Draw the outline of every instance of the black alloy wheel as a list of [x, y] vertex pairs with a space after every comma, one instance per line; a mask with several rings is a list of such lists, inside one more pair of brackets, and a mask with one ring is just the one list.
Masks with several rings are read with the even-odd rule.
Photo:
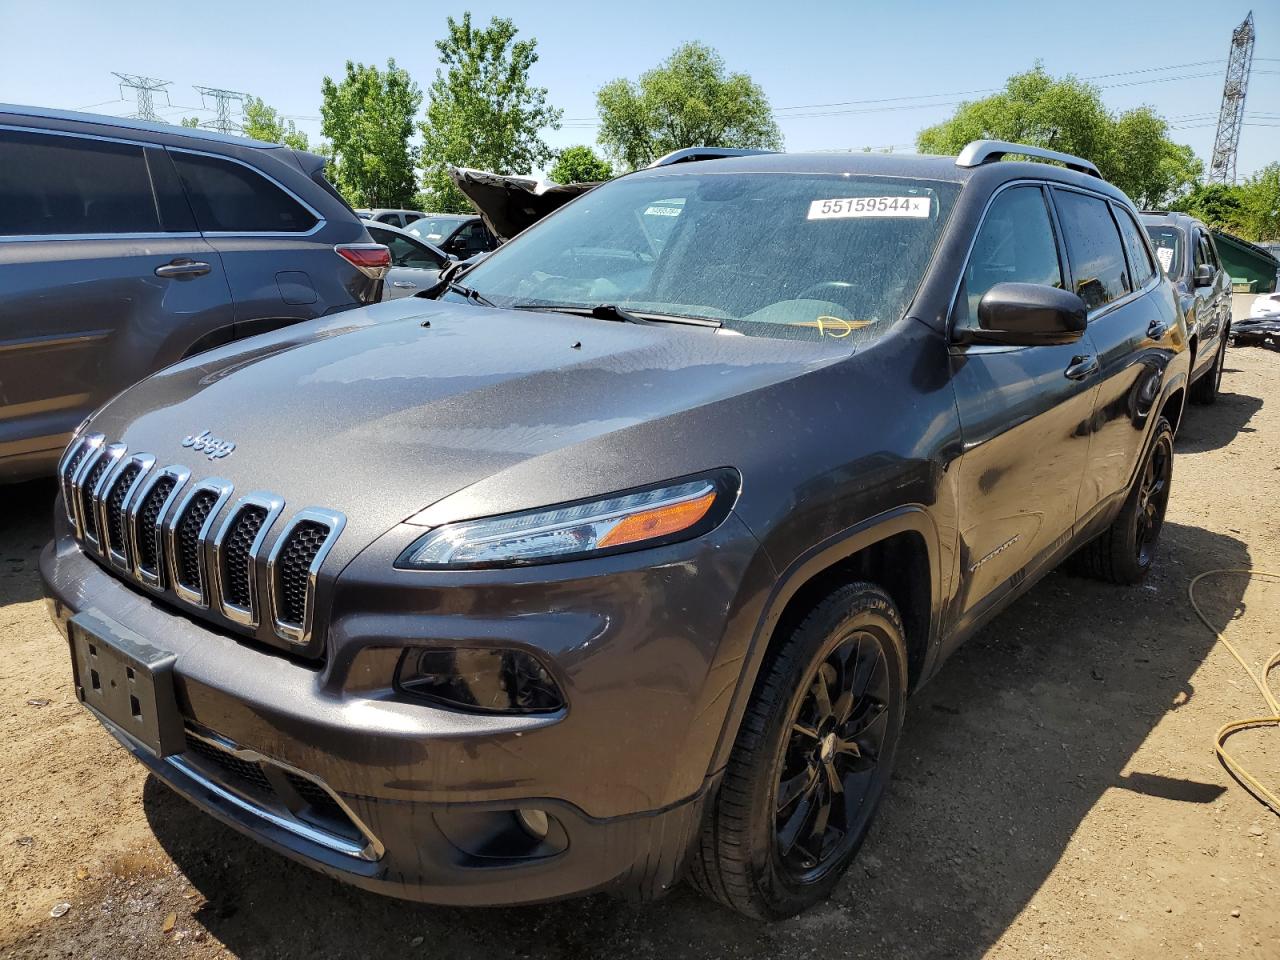
[[779, 760], [774, 800], [774, 842], [783, 868], [795, 882], [811, 882], [831, 868], [857, 836], [889, 727], [889, 668], [884, 649], [874, 634], [861, 630], [837, 641], [806, 681], [804, 695], [797, 704], [790, 734]]
[[878, 585], [860, 580], [835, 588], [771, 640], [755, 682], [718, 790], [708, 799], [700, 837], [689, 865], [690, 879], [704, 894], [749, 917], [772, 920], [793, 915], [830, 896], [865, 839], [890, 778], [905, 713], [908, 661], [905, 627], [891, 597]]
[[1167, 507], [1172, 475], [1173, 448], [1171, 438], [1158, 436], [1149, 456], [1145, 462], [1138, 494], [1135, 538], [1138, 564], [1145, 568], [1150, 566]]
[[1077, 573], [1118, 584], [1132, 584], [1140, 582], [1150, 570], [1154, 562], [1158, 539], [1163, 525], [1171, 488], [1174, 453], [1174, 431], [1167, 418], [1160, 416], [1154, 428], [1154, 434], [1123, 507], [1111, 525], [1097, 537], [1082, 547], [1071, 559], [1070, 565]]

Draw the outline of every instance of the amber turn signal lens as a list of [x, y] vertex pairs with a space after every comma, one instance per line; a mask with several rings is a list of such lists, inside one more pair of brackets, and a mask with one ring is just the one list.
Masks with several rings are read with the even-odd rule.
[[687, 529], [700, 521], [706, 514], [716, 499], [716, 492], [712, 491], [695, 499], [656, 508], [626, 517], [598, 541], [598, 548], [615, 547], [635, 542], [663, 537]]

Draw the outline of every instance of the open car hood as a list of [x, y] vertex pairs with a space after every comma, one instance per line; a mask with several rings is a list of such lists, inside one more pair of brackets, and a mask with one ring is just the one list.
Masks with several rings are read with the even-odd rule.
[[525, 177], [503, 175], [467, 168], [452, 167], [449, 172], [456, 185], [475, 205], [489, 230], [501, 240], [506, 241], [576, 197], [594, 188], [598, 183], [580, 183], [561, 185]]

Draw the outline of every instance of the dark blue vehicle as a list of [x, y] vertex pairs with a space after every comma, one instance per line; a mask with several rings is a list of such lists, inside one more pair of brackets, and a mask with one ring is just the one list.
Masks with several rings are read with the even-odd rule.
[[0, 482], [50, 473], [76, 425], [109, 397], [157, 369], [208, 348], [380, 299], [387, 252], [372, 244], [363, 224], [323, 177], [323, 158], [277, 145], [212, 132], [103, 116], [0, 105]]

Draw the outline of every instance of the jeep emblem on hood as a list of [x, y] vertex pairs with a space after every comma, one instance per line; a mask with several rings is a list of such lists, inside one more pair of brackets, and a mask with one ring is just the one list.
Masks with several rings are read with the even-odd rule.
[[234, 442], [212, 436], [209, 430], [205, 430], [200, 433], [186, 436], [182, 441], [182, 446], [205, 454], [210, 461], [220, 459], [229, 455], [235, 450], [236, 446]]

